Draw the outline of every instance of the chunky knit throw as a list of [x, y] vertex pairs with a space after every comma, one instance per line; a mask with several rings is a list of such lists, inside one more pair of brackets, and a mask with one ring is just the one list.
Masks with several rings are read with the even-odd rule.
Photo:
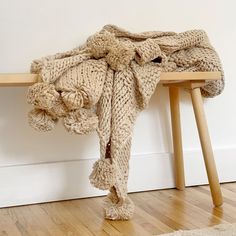
[[127, 195], [127, 187], [132, 131], [137, 114], [146, 107], [160, 79], [161, 72], [202, 71], [222, 71], [222, 80], [212, 81], [201, 88], [202, 95], [206, 97], [213, 97], [221, 93], [224, 87], [223, 71], [217, 53], [211, 45], [205, 32], [201, 30], [192, 30], [181, 33], [155, 31], [140, 33], [131, 33], [112, 25], [105, 25], [101, 31], [89, 37], [85, 44], [70, 51], [49, 56], [33, 61], [31, 68], [31, 73], [39, 73], [41, 79], [28, 89], [27, 102], [35, 106], [29, 113], [29, 124], [37, 130], [42, 131], [51, 131], [60, 117], [67, 131], [78, 134], [87, 134], [96, 130], [100, 139], [100, 159], [95, 162], [90, 178], [91, 184], [100, 189], [110, 191], [104, 202], [104, 208], [105, 218], [115, 220], [126, 220], [131, 218], [134, 211], [134, 205]]

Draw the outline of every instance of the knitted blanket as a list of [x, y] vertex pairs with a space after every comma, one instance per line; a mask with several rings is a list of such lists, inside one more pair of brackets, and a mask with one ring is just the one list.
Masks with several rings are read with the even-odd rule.
[[140, 111], [146, 108], [160, 78], [161, 72], [202, 71], [222, 71], [222, 80], [212, 81], [201, 88], [202, 95], [206, 97], [213, 97], [221, 93], [224, 87], [223, 71], [217, 53], [211, 45], [205, 32], [201, 30], [192, 30], [181, 33], [155, 31], [140, 33], [131, 33], [112, 25], [105, 25], [101, 31], [89, 37], [85, 44], [70, 51], [49, 56], [33, 61], [31, 68], [31, 73], [39, 73], [40, 81], [29, 88], [27, 99], [28, 103], [34, 105], [34, 109], [29, 112], [29, 124], [37, 130], [42, 131], [51, 131], [57, 122], [61, 118], [67, 131], [77, 134], [87, 134], [96, 130], [100, 140], [100, 159], [95, 162], [89, 179], [92, 185], [100, 189], [110, 191], [104, 202], [104, 208], [105, 218], [115, 220], [126, 220], [132, 217], [134, 210], [134, 205], [127, 194], [127, 184], [129, 172], [129, 164], [132, 132], [135, 120]]

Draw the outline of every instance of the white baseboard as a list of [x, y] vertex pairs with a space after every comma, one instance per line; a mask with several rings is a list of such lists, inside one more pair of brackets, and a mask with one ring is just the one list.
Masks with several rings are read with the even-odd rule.
[[[46, 163], [0, 167], [0, 207], [4, 207], [52, 201], [97, 196], [106, 195], [107, 191], [101, 191], [92, 187], [89, 182], [88, 177], [91, 171], [95, 159], [82, 159], [84, 160], [66, 161], [62, 162]], [[155, 153], [153, 154], [146, 154], [132, 155], [130, 166], [130, 172], [128, 188], [129, 192], [133, 192], [169, 188], [174, 188], [174, 181], [172, 169], [173, 165], [173, 159], [171, 154], [167, 153]], [[185, 165], [186, 185], [189, 186], [205, 184], [208, 182], [207, 179], [202, 156], [200, 150], [188, 151], [184, 152]], [[236, 148], [225, 148], [223, 149], [215, 149], [214, 153], [217, 167], [220, 179], [220, 182], [229, 182], [236, 181]]]

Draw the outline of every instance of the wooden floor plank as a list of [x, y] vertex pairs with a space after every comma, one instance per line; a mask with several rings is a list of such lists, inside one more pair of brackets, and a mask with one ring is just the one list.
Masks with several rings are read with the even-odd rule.
[[15, 223], [17, 227], [21, 233], [23, 235], [32, 236], [30, 235], [40, 236], [42, 235], [49, 236], [51, 235], [48, 230], [40, 225], [35, 217], [31, 217], [33, 216], [33, 214], [30, 208], [31, 207], [24, 206], [20, 206], [22, 207], [8, 208], [7, 208], [9, 216]]
[[13, 236], [11, 235], [18, 236], [22, 236], [21, 232], [20, 231], [19, 227], [17, 227], [16, 222], [16, 221], [11, 218], [8, 213], [8, 209], [1, 209], [0, 212], [0, 235], [3, 236]]
[[185, 192], [180, 191], [176, 191], [173, 193], [174, 195], [184, 199], [187, 202], [189, 202], [194, 205], [200, 208], [206, 212], [210, 213], [212, 217], [215, 216], [224, 221], [234, 223], [232, 222], [236, 222], [236, 218], [233, 216], [233, 212], [232, 210], [228, 208], [228, 204], [224, 203], [225, 204], [221, 207], [213, 207], [212, 202], [209, 194], [203, 193], [199, 191], [200, 187], [193, 187], [191, 188], [186, 188]]
[[166, 203], [170, 210], [173, 209], [179, 210], [181, 216], [185, 216], [183, 217], [189, 220], [194, 227], [189, 228], [191, 229], [200, 227], [204, 227], [206, 224], [209, 225], [223, 223], [223, 221], [217, 217], [203, 210], [197, 206], [192, 204], [192, 203], [177, 197], [176, 196], [175, 194], [171, 195], [166, 191], [167, 192], [157, 193], [159, 192], [152, 193], [155, 194], [156, 198], [160, 199], [164, 202]]
[[[145, 208], [148, 213], [160, 218], [162, 221], [174, 230], [179, 229], [186, 229], [193, 228], [194, 226], [179, 209], [175, 208], [171, 208], [164, 202], [152, 196], [153, 192], [145, 192], [147, 193], [142, 193], [142, 195], [137, 197], [141, 199], [139, 201], [146, 202], [146, 204]], [[136, 200], [138, 203], [138, 198]]]
[[70, 235], [78, 235], [93, 236], [93, 233], [84, 225], [80, 221], [76, 220], [70, 212], [64, 205], [59, 202], [58, 202], [54, 204], [43, 204], [41, 205], [42, 209], [46, 212], [48, 216], [50, 216], [55, 224], [59, 224], [62, 229], [64, 233], [66, 233]]
[[105, 229], [109, 227], [113, 229], [114, 235], [118, 235], [115, 229], [114, 230], [110, 224], [105, 224], [104, 226], [104, 220], [102, 216], [98, 217], [94, 210], [90, 208], [90, 204], [86, 202], [86, 198], [81, 200], [73, 201], [66, 201], [61, 203], [71, 212], [71, 213], [75, 218], [77, 220], [81, 222], [94, 234], [92, 235], [109, 235], [106, 231]]
[[236, 223], [236, 183], [221, 184], [224, 201], [224, 205], [220, 207], [214, 207], [212, 203], [209, 186], [188, 187], [183, 191], [173, 189], [143, 192], [129, 194], [130, 198], [134, 201], [136, 207], [133, 219], [129, 221], [117, 221], [105, 220], [103, 216], [102, 204], [105, 197], [100, 197], [48, 203], [6, 208], [0, 209], [0, 236], [92, 236], [123, 236], [136, 236], [140, 235], [144, 236], [155, 235], [171, 232], [180, 229], [190, 229], [201, 228], [222, 223]]
[[[116, 221], [108, 220], [110, 221], [105, 220], [114, 228], [120, 233], [120, 235], [134, 236], [151, 235], [151, 233], [149, 232], [143, 227], [139, 224], [137, 219], [134, 217], [139, 217], [136, 215], [133, 217], [135, 218], [132, 222], [126, 221]], [[101, 208], [103, 201], [104, 197], [102, 200], [101, 198], [99, 204], [97, 204], [97, 200], [95, 200], [95, 204], [91, 203], [91, 201], [89, 205], [92, 206], [93, 212], [95, 212], [101, 217], [103, 216], [102, 212], [102, 208]], [[91, 199], [88, 199], [84, 201], [88, 201]]]

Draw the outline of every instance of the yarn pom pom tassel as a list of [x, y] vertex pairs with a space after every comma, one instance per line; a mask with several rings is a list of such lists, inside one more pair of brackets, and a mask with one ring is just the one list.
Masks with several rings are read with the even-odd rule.
[[114, 198], [110, 196], [112, 195], [111, 193], [105, 198], [103, 207], [104, 211], [104, 216], [106, 219], [115, 220], [128, 220], [132, 218], [134, 212], [135, 206], [134, 208], [134, 204], [132, 201], [129, 197], [127, 197], [121, 205], [118, 201], [118, 203], [114, 203], [112, 199]]
[[48, 110], [55, 106], [59, 99], [60, 95], [56, 90], [54, 85], [52, 84], [47, 83], [43, 82], [39, 82], [41, 83], [37, 83], [29, 87], [27, 97], [27, 102], [37, 107], [37, 108], [44, 109]]
[[105, 159], [101, 159], [95, 162], [93, 166], [93, 170], [89, 177], [90, 182], [93, 186], [102, 190], [107, 190], [111, 188], [115, 184], [116, 180], [116, 168], [114, 163], [111, 163], [110, 157]]
[[40, 109], [34, 108], [36, 109], [31, 110], [28, 115], [28, 119], [29, 125], [33, 128], [38, 131], [44, 131], [42, 132], [50, 131], [53, 129], [57, 121], [57, 119], [52, 117], [52, 116], [45, 111]]

